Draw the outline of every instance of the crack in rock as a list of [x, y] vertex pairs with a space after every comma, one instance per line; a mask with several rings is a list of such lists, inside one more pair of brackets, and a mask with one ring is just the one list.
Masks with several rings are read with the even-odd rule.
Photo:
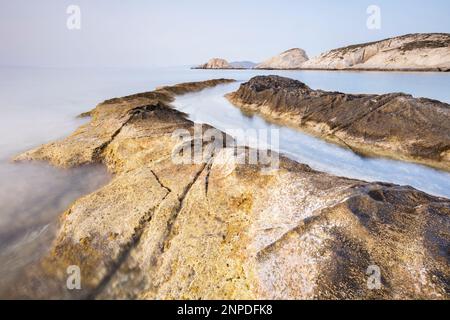
[[132, 249], [136, 247], [139, 243], [144, 232], [149, 222], [151, 221], [153, 214], [157, 209], [164, 201], [168, 196], [171, 192], [171, 190], [161, 184], [158, 178], [154, 173], [152, 169], [151, 171], [162, 188], [166, 190], [167, 192], [156, 207], [149, 209], [140, 219], [137, 226], [135, 227], [133, 235], [132, 234], [131, 239], [123, 248], [119, 256], [115, 261], [111, 262], [111, 268], [107, 275], [103, 278], [99, 285], [91, 292], [87, 295], [86, 299], [90, 300], [94, 300], [103, 291], [120, 268], [126, 261], [130, 255]]

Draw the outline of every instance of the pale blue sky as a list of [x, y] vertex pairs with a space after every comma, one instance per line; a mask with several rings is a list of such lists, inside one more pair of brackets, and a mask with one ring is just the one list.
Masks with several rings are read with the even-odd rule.
[[[174, 0], [170, 1], [148, 0], [42, 0], [38, 1], [22, 0], [0, 0], [0, 65], [75, 66], [109, 66], [128, 67], [187, 65], [203, 62], [213, 56], [223, 57], [229, 60], [252, 60], [257, 62], [292, 47], [302, 47], [311, 56], [339, 46], [376, 40], [407, 33], [424, 32], [450, 32], [450, 1], [446, 0], [314, 0], [226, 0], [221, 1], [205, 0]], [[81, 7], [81, 31], [69, 31], [66, 26], [66, 7], [72, 3]], [[382, 15], [382, 26], [380, 30], [370, 30], [366, 28], [367, 8], [371, 4], [379, 5]]]

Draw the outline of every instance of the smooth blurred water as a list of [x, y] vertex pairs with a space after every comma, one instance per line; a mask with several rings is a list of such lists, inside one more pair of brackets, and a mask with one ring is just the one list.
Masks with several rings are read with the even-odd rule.
[[[43, 163], [11, 163], [10, 159], [16, 154], [41, 144], [61, 138], [69, 134], [86, 120], [76, 119], [77, 115], [92, 108], [102, 100], [134, 93], [153, 90], [156, 86], [225, 77], [245, 81], [256, 75], [277, 74], [301, 80], [314, 89], [334, 90], [352, 93], [382, 93], [403, 91], [411, 94], [450, 102], [450, 74], [438, 73], [331, 72], [309, 71], [192, 70], [187, 67], [140, 69], [68, 69], [46, 68], [0, 68], [0, 290], [8, 284], [20, 270], [38, 259], [48, 247], [52, 237], [50, 231], [58, 216], [76, 199], [103, 186], [110, 178], [102, 166], [93, 166], [67, 170], [57, 169]], [[411, 185], [430, 193], [450, 197], [450, 174], [420, 166], [391, 160], [362, 158], [349, 151], [291, 129], [269, 124], [257, 116], [247, 117], [223, 98], [223, 94], [237, 88], [237, 83], [178, 98], [175, 105], [190, 114], [193, 120], [209, 123], [223, 130], [234, 128], [279, 128], [281, 133], [280, 151], [319, 170], [345, 176], [369, 180], [379, 180]]]
[[409, 93], [417, 97], [428, 97], [450, 103], [450, 73], [394, 73], [372, 72], [277, 71], [233, 70], [192, 70], [187, 67], [140, 69], [69, 69], [47, 68], [0, 68], [0, 160], [17, 152], [66, 135], [83, 122], [75, 117], [80, 113], [93, 108], [98, 103], [112, 97], [118, 97], [134, 93], [153, 90], [156, 86], [191, 81], [197, 81], [225, 77], [245, 81], [256, 75], [269, 74], [277, 74], [302, 81], [314, 89], [333, 90], [351, 93], [376, 93], [399, 92]]
[[[302, 163], [308, 164], [314, 169], [342, 176], [370, 181], [378, 181], [389, 182], [402, 185], [409, 185], [434, 195], [443, 196], [450, 198], [450, 173], [437, 170], [424, 166], [405, 162], [379, 158], [369, 158], [360, 156], [349, 150], [304, 133], [298, 130], [267, 122], [261, 116], [244, 114], [224, 98], [224, 94], [236, 90], [240, 83], [235, 83], [228, 85], [224, 85], [197, 93], [184, 95], [177, 98], [174, 105], [177, 109], [190, 115], [190, 119], [195, 122], [209, 124], [232, 135], [234, 129], [275, 129], [279, 130], [279, 149], [272, 148]], [[251, 145], [251, 141], [245, 141], [251, 146], [257, 148], [257, 145]], [[239, 141], [243, 141], [242, 137], [238, 137]]]

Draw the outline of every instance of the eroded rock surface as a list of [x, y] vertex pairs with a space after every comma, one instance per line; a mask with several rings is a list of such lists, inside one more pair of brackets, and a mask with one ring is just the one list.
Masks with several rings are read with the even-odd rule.
[[302, 67], [306, 69], [342, 70], [346, 69], [367, 70], [379, 70], [426, 71], [450, 71], [450, 34], [446, 33], [432, 33], [428, 34], [410, 34], [369, 43], [353, 45], [346, 47], [332, 50], [310, 60], [304, 63]]
[[[61, 227], [51, 252], [42, 262], [39, 270], [32, 270], [24, 282], [33, 283], [32, 289], [24, 290], [20, 282], [12, 291], [20, 297], [75, 297], [66, 288], [67, 266], [79, 265], [82, 275], [82, 290], [75, 293], [76, 298], [189, 299], [249, 299], [422, 298], [449, 299], [449, 282], [450, 202], [446, 199], [434, 197], [410, 188], [380, 183], [369, 183], [328, 175], [282, 157], [279, 170], [266, 174], [261, 165], [239, 164], [234, 157], [235, 151], [232, 147], [209, 143], [201, 144], [206, 156], [198, 163], [174, 165], [173, 156], [180, 143], [195, 143], [194, 125], [185, 115], [172, 109], [169, 104], [174, 95], [228, 82], [228, 79], [168, 86], [151, 92], [105, 101], [90, 112], [93, 120], [66, 139], [43, 146], [19, 156], [19, 160], [45, 160], [59, 166], [69, 167], [92, 162], [103, 162], [115, 176], [111, 182], [99, 190], [76, 201], [61, 217]], [[380, 271], [380, 288], [374, 291], [367, 286], [374, 266]], [[172, 134], [175, 129], [184, 129], [193, 134], [192, 140], [181, 140]], [[47, 289], [41, 288], [43, 278]]]
[[410, 95], [399, 93], [376, 95], [349, 94], [310, 89], [306, 84], [299, 81], [277, 76], [258, 76], [241, 85], [238, 91], [227, 95], [228, 99], [237, 106], [251, 112], [256, 112], [270, 119], [282, 122], [307, 131], [325, 139], [350, 148], [356, 152], [368, 155], [378, 155], [425, 164], [445, 170], [450, 170], [450, 105], [434, 100], [423, 98], [414, 98]]

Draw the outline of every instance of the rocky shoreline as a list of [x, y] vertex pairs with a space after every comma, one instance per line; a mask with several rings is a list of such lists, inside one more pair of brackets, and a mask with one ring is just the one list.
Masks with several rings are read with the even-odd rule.
[[423, 98], [414, 98], [410, 95], [398, 93], [380, 95], [350, 94], [313, 90], [303, 83], [299, 81], [277, 76], [258, 76], [241, 85], [238, 91], [226, 95], [230, 102], [244, 110], [260, 114], [270, 120], [283, 123], [348, 148], [358, 153], [369, 156], [381, 156], [423, 164], [450, 172], [450, 105], [434, 100]]
[[[400, 36], [373, 42], [352, 45], [328, 51], [310, 59], [304, 50], [299, 48], [290, 49], [251, 68], [236, 68], [240, 69], [281, 70], [351, 71], [433, 72], [450, 72], [450, 33], [418, 33]], [[224, 59], [213, 59], [208, 63], [199, 66], [195, 69], [228, 69], [233, 68]]]
[[[432, 72], [450, 72], [450, 68], [423, 68], [419, 69], [409, 68], [361, 68], [357, 67], [349, 68], [341, 68], [343, 69], [335, 68], [331, 68], [309, 67], [302, 67], [298, 68], [283, 69], [275, 68], [257, 68], [260, 70], [274, 71], [279, 70], [302, 71], [335, 71], [358, 72], [408, 72], [406, 73], [415, 72], [421, 73]], [[231, 68], [234, 70], [242, 70], [242, 68]], [[203, 68], [193, 68], [196, 69], [205, 69]]]
[[[17, 161], [42, 160], [66, 168], [92, 163], [104, 163], [114, 175], [110, 183], [92, 194], [79, 199], [62, 215], [60, 230], [48, 256], [11, 290], [11, 296], [52, 298], [56, 297], [102, 299], [116, 298], [133, 299], [407, 299], [421, 298], [449, 299], [450, 200], [434, 197], [411, 188], [382, 183], [370, 183], [320, 173], [284, 157], [280, 158], [280, 169], [269, 175], [262, 172], [262, 165], [236, 163], [233, 159], [235, 148], [208, 143], [201, 146], [208, 156], [198, 163], [180, 165], [173, 162], [173, 153], [181, 143], [195, 143], [194, 123], [169, 105], [176, 95], [228, 83], [233, 80], [220, 79], [159, 88], [154, 91], [105, 101], [88, 113], [93, 119], [65, 139], [36, 148], [17, 157]], [[67, 266], [79, 265], [82, 275], [82, 290], [72, 293], [65, 288]], [[380, 271], [380, 288], [368, 287], [369, 276], [374, 269]], [[194, 138], [182, 141], [172, 135], [179, 129], [192, 133]], [[33, 283], [32, 288], [25, 289], [23, 283]]]

